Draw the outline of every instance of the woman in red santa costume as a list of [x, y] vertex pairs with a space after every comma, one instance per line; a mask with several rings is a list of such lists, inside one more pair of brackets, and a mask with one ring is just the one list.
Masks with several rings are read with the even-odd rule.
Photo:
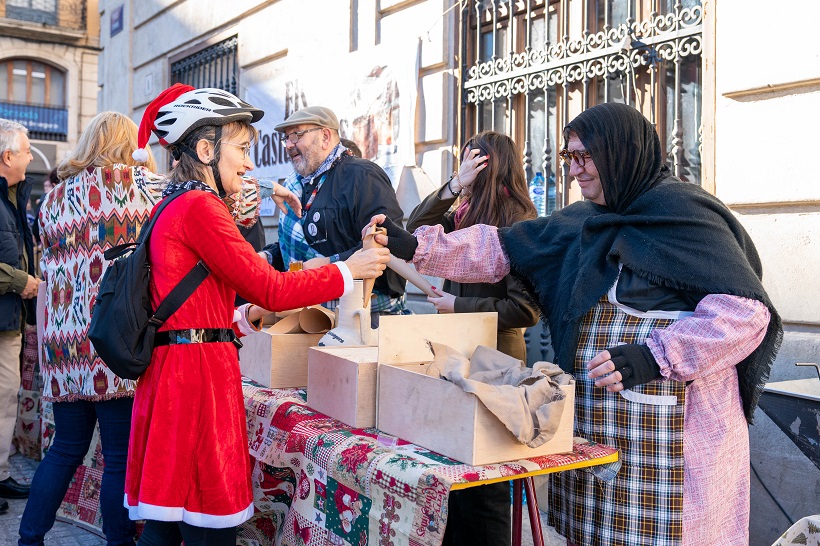
[[[177, 161], [163, 195], [186, 191], [169, 204], [155, 224], [149, 243], [152, 303], [155, 308], [199, 261], [203, 261], [211, 273], [161, 328], [151, 364], [138, 383], [135, 396], [124, 500], [132, 519], [147, 519], [140, 546], [177, 545], [234, 545], [235, 527], [250, 518], [253, 512], [248, 443], [235, 337], [252, 331], [252, 322], [266, 310], [283, 310], [315, 304], [340, 297], [352, 289], [354, 278], [374, 278], [382, 272], [389, 256], [386, 250], [356, 252], [348, 261], [305, 271], [280, 273], [266, 263], [242, 237], [221, 197], [240, 190], [243, 175], [254, 168], [248, 154], [258, 132], [250, 124], [259, 120], [264, 113], [225, 91], [176, 85], [164, 91], [147, 107], [140, 127], [139, 146], [144, 149], [152, 130]], [[299, 198], [277, 185], [273, 194], [279, 208], [288, 205], [301, 214]], [[235, 311], [233, 305], [236, 293], [262, 307], [248, 305]]]

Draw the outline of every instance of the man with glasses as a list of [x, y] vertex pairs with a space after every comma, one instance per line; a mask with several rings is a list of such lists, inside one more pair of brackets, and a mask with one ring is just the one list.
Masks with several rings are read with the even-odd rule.
[[[22, 334], [27, 317], [31, 320], [34, 316], [34, 303], [40, 282], [34, 275], [33, 239], [26, 217], [26, 207], [33, 184], [25, 177], [27, 168], [33, 158], [26, 128], [15, 122], [0, 118], [0, 497], [11, 498], [27, 498], [29, 493], [29, 487], [18, 483], [10, 476], [8, 460], [17, 413], [17, 396], [20, 383], [20, 360], [22, 348]], [[1, 501], [0, 512], [8, 508], [7, 501]]]
[[[403, 215], [390, 180], [382, 168], [373, 162], [355, 157], [340, 141], [338, 118], [329, 108], [314, 106], [301, 109], [276, 126], [295, 170], [283, 185], [301, 198], [303, 211], [301, 219], [289, 208], [287, 214], [280, 213], [278, 250], [274, 244], [265, 248], [273, 264], [285, 269], [300, 261], [303, 268], [311, 268], [346, 259], [362, 246], [361, 229], [376, 214], [384, 214], [399, 224]], [[390, 269], [375, 281], [371, 302], [372, 324], [377, 326], [379, 314], [406, 314], [405, 281]]]

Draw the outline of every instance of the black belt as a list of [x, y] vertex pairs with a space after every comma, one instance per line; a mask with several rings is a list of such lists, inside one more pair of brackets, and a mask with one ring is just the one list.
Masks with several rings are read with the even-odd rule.
[[222, 342], [232, 342], [239, 350], [243, 345], [236, 335], [233, 329], [225, 328], [205, 328], [203, 329], [169, 330], [156, 333], [154, 340], [154, 346], [159, 346], [179, 344], [209, 343]]

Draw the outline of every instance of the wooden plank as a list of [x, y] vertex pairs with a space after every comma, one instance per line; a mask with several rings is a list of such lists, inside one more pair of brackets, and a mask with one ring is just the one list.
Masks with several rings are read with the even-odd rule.
[[308, 405], [313, 408], [350, 426], [358, 428], [376, 426], [376, 384], [378, 347], [339, 347], [315, 347], [310, 349], [308, 355]]
[[495, 349], [497, 340], [497, 313], [491, 313], [477, 313], [422, 315], [380, 316], [379, 335], [379, 364], [389, 364], [431, 361], [433, 357], [427, 342], [431, 341], [445, 344], [461, 352], [469, 358], [478, 345], [484, 345]]
[[[473, 457], [474, 428], [477, 399], [465, 400], [466, 395], [461, 389], [449, 382], [411, 371], [408, 366], [380, 365], [379, 370], [379, 387], [378, 398], [379, 410], [377, 427], [382, 431], [469, 464]], [[426, 364], [416, 364], [421, 371]]]

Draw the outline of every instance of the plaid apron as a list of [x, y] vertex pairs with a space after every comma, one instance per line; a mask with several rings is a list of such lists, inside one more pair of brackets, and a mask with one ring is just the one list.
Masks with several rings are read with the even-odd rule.
[[593, 475], [594, 469], [575, 470], [552, 475], [549, 490], [549, 520], [558, 532], [578, 546], [634, 546], [643, 545], [664, 546], [681, 544], [684, 464], [683, 455], [683, 437], [685, 384], [677, 381], [657, 381], [636, 387], [626, 394], [635, 401], [628, 400], [619, 393], [608, 393], [604, 388], [596, 388], [587, 377], [586, 363], [602, 350], [620, 343], [643, 343], [652, 330], [667, 327], [673, 320], [639, 318], [627, 314], [610, 303], [605, 296], [581, 321], [579, 343], [575, 361], [576, 393], [576, 434], [589, 440], [619, 448], [623, 465], [612, 480], [601, 479]]

